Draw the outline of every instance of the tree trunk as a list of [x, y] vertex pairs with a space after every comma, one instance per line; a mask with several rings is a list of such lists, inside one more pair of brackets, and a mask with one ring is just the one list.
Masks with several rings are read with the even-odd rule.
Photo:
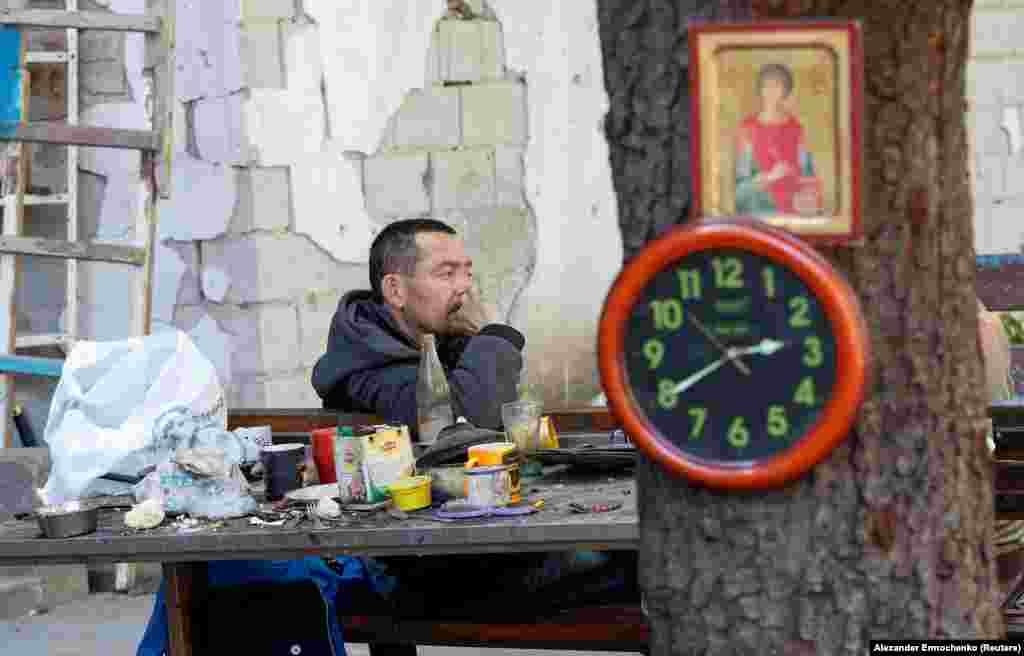
[[[971, 4], [969, 0], [759, 0], [752, 9], [754, 18], [855, 18], [863, 20], [866, 54], [864, 216], [864, 246], [823, 251], [848, 277], [860, 296], [871, 331], [874, 371], [866, 402], [851, 436], [804, 479], [780, 491], [745, 495], [718, 493], [690, 486], [645, 460], [639, 468], [642, 581], [653, 631], [652, 654], [863, 654], [870, 639], [910, 637], [994, 638], [1004, 634], [995, 573], [992, 476], [984, 441], [987, 425], [975, 295], [971, 188], [968, 181], [964, 87]], [[611, 101], [606, 127], [627, 261], [669, 225], [684, 221], [689, 192], [689, 102], [685, 24], [692, 16], [722, 17], [719, 0], [598, 0], [606, 85]]]

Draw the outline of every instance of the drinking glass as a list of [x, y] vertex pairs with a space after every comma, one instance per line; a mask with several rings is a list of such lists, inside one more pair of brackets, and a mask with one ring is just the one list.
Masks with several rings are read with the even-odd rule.
[[508, 439], [513, 442], [524, 455], [537, 450], [539, 446], [539, 434], [542, 408], [539, 403], [531, 401], [517, 401], [502, 404], [502, 419]]

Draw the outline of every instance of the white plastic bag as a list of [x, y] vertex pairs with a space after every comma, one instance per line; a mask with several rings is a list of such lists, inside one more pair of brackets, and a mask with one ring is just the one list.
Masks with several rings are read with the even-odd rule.
[[200, 352], [185, 333], [172, 330], [141, 338], [107, 342], [78, 342], [67, 357], [61, 379], [55, 391], [44, 435], [51, 451], [52, 469], [43, 493], [49, 503], [98, 494], [131, 494], [131, 485], [96, 479], [109, 472], [138, 476], [146, 469], [168, 461], [177, 446], [191, 447], [202, 428], [226, 429], [227, 412], [222, 388], [213, 365]]

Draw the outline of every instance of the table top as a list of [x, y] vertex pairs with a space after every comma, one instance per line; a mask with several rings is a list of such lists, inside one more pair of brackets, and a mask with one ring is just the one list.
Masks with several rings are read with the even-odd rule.
[[[417, 511], [400, 520], [386, 512], [345, 514], [346, 520], [317, 529], [308, 521], [294, 528], [250, 525], [248, 518], [225, 521], [223, 527], [189, 532], [167, 524], [148, 531], [127, 530], [123, 522], [124, 510], [102, 509], [98, 531], [89, 535], [65, 539], [44, 539], [35, 519], [0, 522], [0, 565], [100, 562], [182, 562], [239, 559], [285, 559], [316, 555], [365, 555], [369, 556], [544, 551], [584, 548], [599, 550], [634, 550], [639, 547], [635, 481], [629, 472], [616, 474], [572, 471], [562, 467], [547, 468], [544, 478], [523, 480], [523, 492], [530, 502], [543, 498], [545, 507], [532, 515], [443, 522], [433, 518], [432, 510]], [[621, 500], [622, 508], [608, 512], [579, 514], [570, 510], [570, 503], [589, 505]]]

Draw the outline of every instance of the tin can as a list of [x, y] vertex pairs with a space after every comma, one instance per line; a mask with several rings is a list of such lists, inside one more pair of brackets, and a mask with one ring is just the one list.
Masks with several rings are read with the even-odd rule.
[[472, 505], [484, 508], [500, 507], [509, 505], [511, 484], [510, 467], [505, 465], [498, 465], [494, 466], [469, 468], [465, 470], [467, 493], [467, 501]]
[[[466, 470], [483, 467], [503, 465], [509, 468], [509, 502], [513, 504], [517, 503], [521, 500], [520, 487], [520, 477], [518, 461], [520, 456], [517, 448], [512, 442], [497, 442], [470, 446], [468, 452], [469, 458], [465, 465]], [[465, 488], [465, 495], [469, 497], [468, 478]]]

